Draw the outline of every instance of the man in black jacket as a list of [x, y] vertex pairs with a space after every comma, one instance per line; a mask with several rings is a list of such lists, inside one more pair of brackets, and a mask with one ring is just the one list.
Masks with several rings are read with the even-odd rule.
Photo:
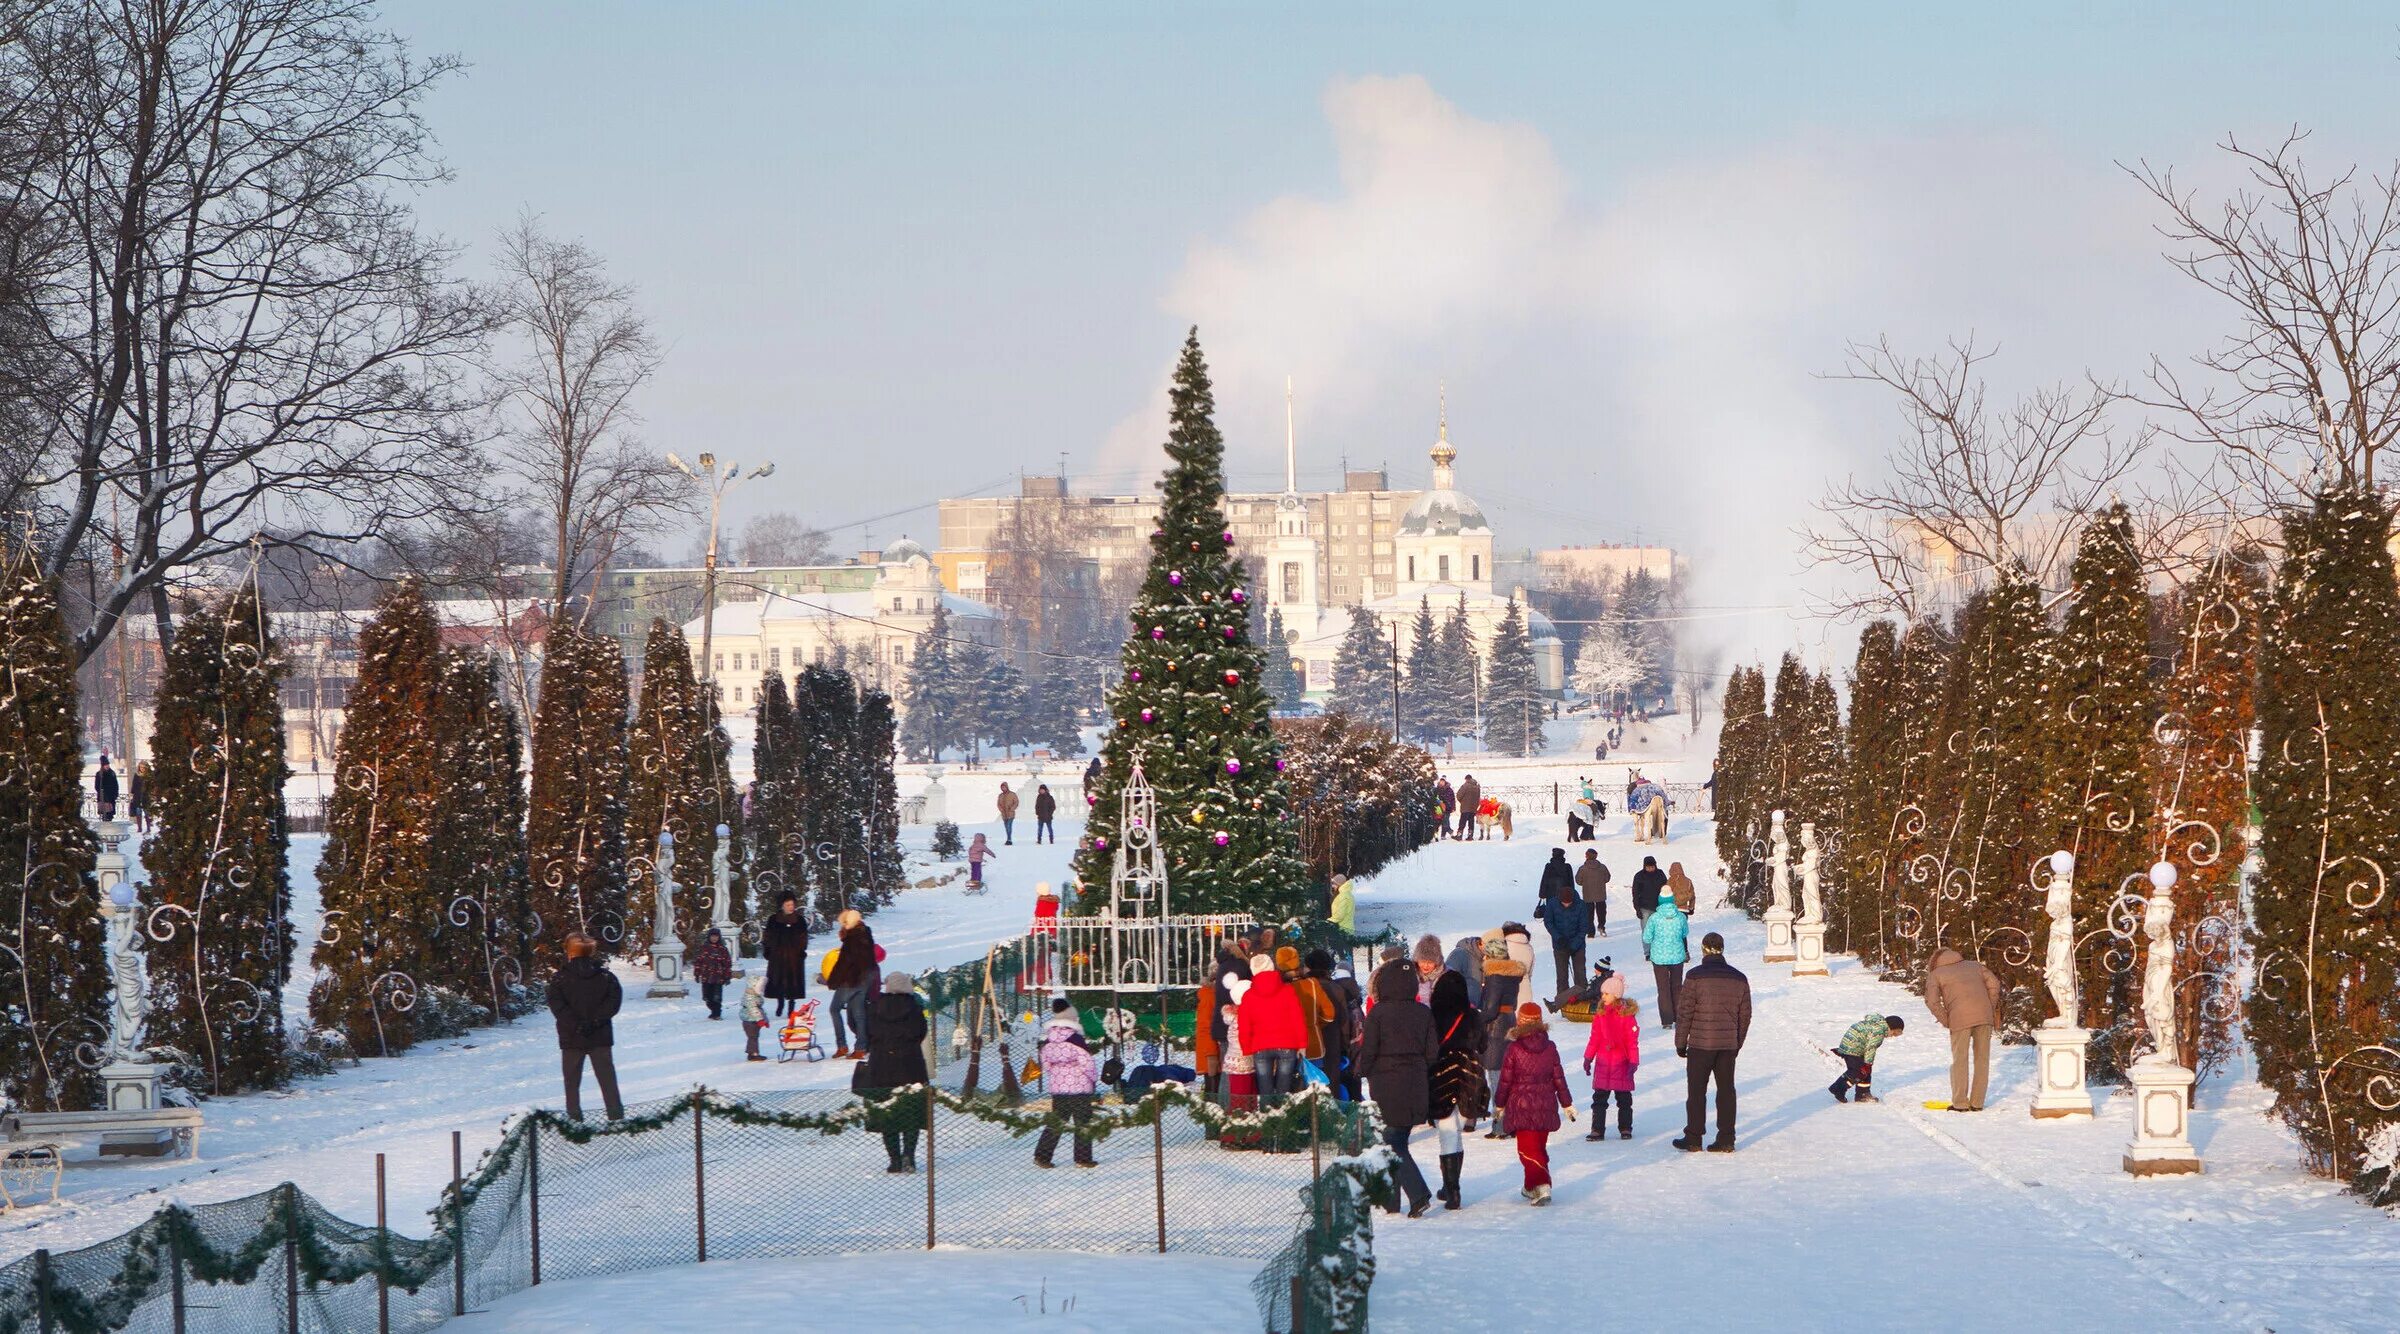
[[1687, 1060], [1687, 1129], [1673, 1145], [1689, 1153], [1703, 1148], [1709, 1080], [1716, 1081], [1717, 1137], [1705, 1145], [1710, 1152], [1734, 1152], [1736, 1113], [1736, 1057], [1745, 1040], [1753, 1013], [1748, 979], [1724, 960], [1722, 935], [1711, 931], [1702, 940], [1704, 960], [1684, 977], [1678, 999], [1676, 1053]]
[[567, 1117], [582, 1120], [580, 1085], [587, 1058], [599, 1085], [607, 1117], [613, 1121], [624, 1117], [613, 1061], [613, 1018], [621, 1008], [622, 988], [617, 978], [596, 958], [596, 943], [580, 931], [566, 937], [567, 962], [556, 971], [548, 986], [547, 1005], [553, 1015], [560, 1049]]
[[[1656, 911], [1661, 894], [1667, 883], [1666, 874], [1658, 868], [1654, 857], [1645, 856], [1640, 870], [1635, 873], [1630, 886], [1632, 905], [1637, 915], [1637, 935], [1641, 934], [1652, 914]], [[1646, 944], [1644, 955], [1647, 961], [1648, 953]]]

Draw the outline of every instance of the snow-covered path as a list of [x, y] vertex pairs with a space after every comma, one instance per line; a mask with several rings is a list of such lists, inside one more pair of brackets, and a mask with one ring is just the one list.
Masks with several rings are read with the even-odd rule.
[[[1633, 845], [1624, 820], [1609, 820], [1599, 849], [1614, 871], [1609, 934], [1592, 953], [1613, 955], [1645, 1013], [1634, 1141], [1587, 1142], [1589, 1081], [1573, 1067], [1589, 1029], [1554, 1019], [1583, 1117], [1551, 1140], [1557, 1197], [1547, 1210], [1525, 1206], [1512, 1144], [1470, 1138], [1463, 1211], [1379, 1225], [1374, 1310], [1377, 1329], [1517, 1330], [1571, 1315], [1650, 1328], [1672, 1322], [1735, 1329], [1938, 1327], [1956, 1329], [2081, 1328], [2388, 1329], [2400, 1294], [2400, 1222], [2299, 1171], [2291, 1140], [2263, 1114], [2264, 1096], [2236, 1070], [2202, 1087], [2193, 1135], [2209, 1166], [2201, 1178], [2133, 1180], [2119, 1166], [2131, 1129], [2129, 1098], [2103, 1098], [2091, 1122], [2033, 1122], [2031, 1049], [1999, 1050], [1989, 1113], [1928, 1112], [1922, 1102], [1947, 1097], [1947, 1039], [1916, 996], [1838, 958], [1832, 978], [1801, 980], [1759, 961], [1764, 930], [1719, 903], [1709, 824], [1679, 820], [1665, 848]], [[1751, 977], [1757, 1019], [1739, 1066], [1739, 1151], [1731, 1156], [1679, 1153], [1668, 1144], [1683, 1128], [1684, 1068], [1656, 1023], [1655, 988], [1635, 938], [1627, 886], [1645, 851], [1683, 863], [1701, 888], [1693, 935], [1723, 931], [1731, 960]], [[1454, 939], [1510, 919], [1529, 922], [1540, 865], [1565, 834], [1559, 817], [1520, 815], [1514, 843], [1440, 844], [1388, 870], [1359, 896], [1361, 929], [1385, 922]], [[1826, 1054], [1848, 1024], [1869, 1011], [1907, 1015], [1912, 1031], [1886, 1045], [1875, 1074], [1881, 1106], [1837, 1106], [1825, 1090], [1839, 1064]], [[1538, 995], [1553, 987], [1545, 932], [1535, 923]], [[1438, 1150], [1421, 1130], [1413, 1151], [1430, 1176]]]

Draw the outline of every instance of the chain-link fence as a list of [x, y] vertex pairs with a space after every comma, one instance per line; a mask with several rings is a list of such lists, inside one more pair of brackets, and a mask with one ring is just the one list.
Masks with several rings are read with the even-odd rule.
[[[590, 1125], [538, 1110], [518, 1118], [476, 1169], [448, 1189], [424, 1241], [337, 1218], [291, 1184], [229, 1203], [166, 1208], [129, 1234], [72, 1252], [42, 1251], [0, 1269], [0, 1334], [419, 1331], [533, 1285], [718, 1259], [786, 1257], [947, 1245], [1092, 1251], [1180, 1251], [1266, 1260], [1256, 1287], [1266, 1328], [1315, 1334], [1363, 1329], [1372, 1263], [1367, 1201], [1388, 1194], [1389, 1178], [1367, 1109], [1312, 1090], [1268, 1111], [1237, 1115], [1170, 1084], [1072, 1120], [1044, 1102], [1015, 1106], [921, 1086], [863, 1098], [817, 1090], [732, 1096], [707, 1090], [631, 1108], [621, 1121]], [[1030, 1138], [1057, 1134], [1052, 1170], [1037, 1166]], [[1088, 1168], [1072, 1142], [1079, 1128], [1094, 1140]], [[899, 1171], [885, 1146], [910, 1146]]]

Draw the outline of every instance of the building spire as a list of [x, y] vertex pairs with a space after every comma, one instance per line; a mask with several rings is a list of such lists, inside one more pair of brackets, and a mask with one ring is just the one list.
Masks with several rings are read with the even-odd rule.
[[1296, 436], [1294, 427], [1292, 378], [1287, 374], [1286, 399], [1287, 437], [1287, 465], [1286, 494], [1296, 494]]
[[1447, 439], [1446, 384], [1444, 379], [1439, 388], [1439, 421], [1437, 442], [1430, 452], [1434, 467], [1433, 487], [1438, 490], [1452, 489], [1452, 468], [1457, 452]]

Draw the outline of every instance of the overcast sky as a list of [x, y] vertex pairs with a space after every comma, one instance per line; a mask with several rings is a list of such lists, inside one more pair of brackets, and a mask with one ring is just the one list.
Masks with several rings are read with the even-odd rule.
[[[2148, 159], [2221, 191], [2216, 140], [2311, 128], [2311, 162], [2389, 167], [2399, 148], [2400, 12], [2377, 4], [2012, 4], [1979, 7], [1878, 4], [1559, 5], [747, 4], [405, 0], [386, 13], [421, 50], [456, 52], [470, 65], [427, 106], [456, 179], [422, 200], [431, 226], [477, 248], [523, 208], [594, 245], [638, 291], [671, 354], [641, 407], [656, 444], [779, 464], [737, 509], [788, 508], [823, 526], [933, 538], [933, 498], [999, 489], [1022, 467], [1130, 490], [1156, 475], [1166, 373], [1185, 326], [1196, 322], [1214, 368], [1233, 485], [1265, 488], [1280, 480], [1284, 376], [1294, 377], [1306, 480], [1329, 486], [1343, 458], [1422, 486], [1444, 378], [1463, 486], [1490, 510], [1503, 546], [1663, 539], [1693, 552], [1705, 606], [1786, 605], [1802, 594], [1794, 527], [1829, 476], [1873, 467], [1896, 427], [1889, 402], [1836, 380], [1845, 341], [1888, 334], [1910, 349], [1969, 332], [2000, 345], [1995, 391], [2085, 371], [2126, 378], [2154, 353], [2183, 358], [2223, 331], [2226, 318], [2158, 259], [2157, 210], [2118, 166]], [[1820, 635], [1771, 615], [1726, 626], [1742, 646]]]

